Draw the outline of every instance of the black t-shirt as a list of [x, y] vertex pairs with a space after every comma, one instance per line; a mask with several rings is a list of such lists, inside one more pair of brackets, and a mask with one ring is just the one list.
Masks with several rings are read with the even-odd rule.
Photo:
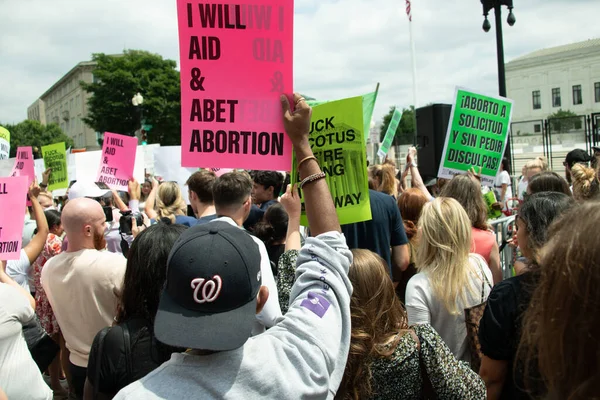
[[[87, 371], [87, 377], [94, 387], [98, 385], [99, 392], [112, 397], [120, 390], [131, 383], [143, 377], [169, 359], [172, 353], [181, 350], [164, 345], [156, 340], [150, 330], [151, 324], [146, 320], [139, 318], [135, 318], [111, 328], [105, 336], [102, 351], [99, 378], [99, 383], [95, 382], [96, 378], [97, 362], [100, 334], [97, 334], [93, 342], [90, 352]], [[130, 357], [131, 373], [127, 374], [127, 364], [124, 338], [123, 334], [125, 323], [129, 331], [130, 339]]]
[[[514, 367], [517, 350], [521, 335], [522, 320], [523, 314], [529, 305], [533, 291], [538, 279], [536, 274], [529, 272], [524, 274], [507, 279], [495, 285], [487, 300], [487, 305], [480, 323], [479, 336], [482, 353], [488, 357], [495, 360], [508, 361], [507, 370], [503, 390], [500, 398], [508, 400], [519, 399], [530, 399], [531, 397], [525, 388], [523, 363], [518, 364], [517, 371]], [[539, 386], [539, 374], [535, 365], [530, 365], [528, 372], [530, 383], [538, 386], [530, 389], [537, 394], [544, 394], [543, 386]]]
[[389, 195], [369, 189], [372, 216], [372, 220], [368, 221], [350, 224], [342, 226], [342, 231], [345, 235], [347, 244], [350, 249], [368, 249], [380, 255], [387, 262], [391, 277], [391, 251], [390, 247], [407, 244], [408, 240], [405, 232], [401, 215], [395, 199]]

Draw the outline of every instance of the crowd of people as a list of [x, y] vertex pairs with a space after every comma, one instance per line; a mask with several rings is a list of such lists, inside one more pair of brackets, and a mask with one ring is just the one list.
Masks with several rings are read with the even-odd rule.
[[[58, 204], [46, 190], [51, 171], [45, 171], [41, 184], [31, 184], [20, 259], [0, 262], [0, 399], [252, 399], [256, 398], [373, 399], [598, 399], [600, 335], [598, 251], [592, 232], [600, 220], [600, 188], [596, 158], [577, 148], [565, 158], [566, 179], [550, 170], [543, 156], [527, 162], [514, 188], [505, 162], [494, 185], [500, 209], [507, 209], [514, 192], [518, 200], [515, 236], [511, 244], [520, 253], [513, 272], [501, 261], [499, 243], [489, 224], [484, 188], [476, 172], [425, 185], [416, 165], [416, 149], [410, 149], [402, 172], [390, 161], [368, 167], [372, 220], [340, 226], [330, 192], [308, 139], [311, 110], [302, 97], [296, 94], [293, 113], [286, 97], [282, 97], [283, 121], [298, 160], [299, 184], [291, 185], [289, 176], [276, 171], [234, 171], [218, 176], [207, 168], [193, 173], [186, 182], [189, 207], [177, 182], [160, 182], [149, 175], [143, 183], [131, 179], [127, 193], [112, 191], [93, 182], [76, 181], [69, 189], [66, 202]], [[308, 230], [299, 223], [303, 210], [308, 220]]]

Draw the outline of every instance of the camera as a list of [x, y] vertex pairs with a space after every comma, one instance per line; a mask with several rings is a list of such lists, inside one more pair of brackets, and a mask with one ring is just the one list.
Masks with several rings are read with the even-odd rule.
[[135, 218], [138, 227], [143, 225], [143, 216], [140, 214], [133, 215], [131, 210], [126, 211], [122, 211], [121, 216], [119, 221], [121, 234], [128, 235], [132, 235], [132, 219]]

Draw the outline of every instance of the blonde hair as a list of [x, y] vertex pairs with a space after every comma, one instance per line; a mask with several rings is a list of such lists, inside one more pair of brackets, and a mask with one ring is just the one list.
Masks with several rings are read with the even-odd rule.
[[185, 210], [187, 207], [183, 199], [181, 191], [177, 183], [173, 182], [163, 182], [158, 188], [156, 203], [158, 218], [169, 218], [174, 224], [176, 215], [185, 215]]
[[464, 311], [457, 308], [457, 301], [460, 297], [465, 303], [468, 291], [474, 291], [469, 275], [473, 269], [469, 260], [469, 254], [471, 246], [471, 222], [465, 210], [456, 199], [440, 197], [424, 206], [418, 225], [421, 230], [420, 240], [416, 255], [417, 270], [426, 274], [436, 297], [452, 315], [459, 315]]
[[398, 188], [397, 181], [395, 175], [395, 167], [390, 163], [385, 163], [381, 165], [370, 166], [368, 170], [370, 177], [374, 179], [378, 179], [379, 183], [379, 187], [376, 188], [377, 191], [385, 193], [393, 196], [397, 196], [398, 192]]
[[548, 164], [547, 159], [543, 156], [539, 156], [534, 159], [527, 162], [524, 166], [525, 170], [539, 168], [541, 172], [548, 171]]
[[575, 200], [587, 200], [593, 198], [599, 194], [600, 188], [596, 172], [593, 168], [589, 168], [581, 164], [575, 164], [571, 169], [571, 174], [573, 182], [573, 196]]

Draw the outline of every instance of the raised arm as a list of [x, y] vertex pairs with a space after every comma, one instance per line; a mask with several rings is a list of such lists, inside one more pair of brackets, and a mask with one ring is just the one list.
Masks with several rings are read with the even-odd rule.
[[[291, 111], [289, 102], [286, 96], [281, 97], [282, 106], [284, 113], [284, 124], [286, 131], [292, 142], [296, 157], [299, 162], [306, 159], [299, 167], [300, 180], [321, 173], [320, 166], [314, 156], [308, 140], [310, 127], [311, 108], [300, 95], [294, 93], [295, 108], [294, 112]], [[311, 232], [315, 237], [322, 233], [334, 231], [340, 232], [341, 230], [331, 195], [325, 179], [318, 179], [304, 185], [302, 188], [307, 216]]]
[[158, 182], [157, 180], [153, 178], [152, 181], [152, 188], [150, 193], [149, 194], [145, 204], [145, 212], [149, 219], [156, 219], [158, 215], [154, 209], [156, 196], [157, 194], [158, 186]]
[[288, 185], [287, 188], [286, 193], [281, 197], [280, 202], [288, 214], [288, 223], [285, 247], [285, 251], [292, 250], [300, 250], [301, 246], [300, 224], [301, 204], [296, 184], [295, 186]]
[[37, 232], [29, 243], [23, 249], [27, 255], [30, 265], [34, 262], [41, 253], [46, 242], [49, 231], [47, 220], [43, 210], [37, 199], [40, 192], [39, 186], [34, 181], [30, 187], [28, 195], [32, 205], [33, 211], [33, 215], [37, 225]]
[[432, 197], [425, 185], [418, 169], [414, 161], [415, 156], [417, 151], [415, 147], [410, 147], [407, 156], [407, 166], [410, 172], [411, 176], [411, 186], [416, 188], [423, 192], [427, 197], [431, 199]]
[[42, 181], [40, 184], [41, 192], [48, 192], [48, 188], [49, 180], [51, 176], [52, 170], [51, 168], [47, 168], [42, 174]]

